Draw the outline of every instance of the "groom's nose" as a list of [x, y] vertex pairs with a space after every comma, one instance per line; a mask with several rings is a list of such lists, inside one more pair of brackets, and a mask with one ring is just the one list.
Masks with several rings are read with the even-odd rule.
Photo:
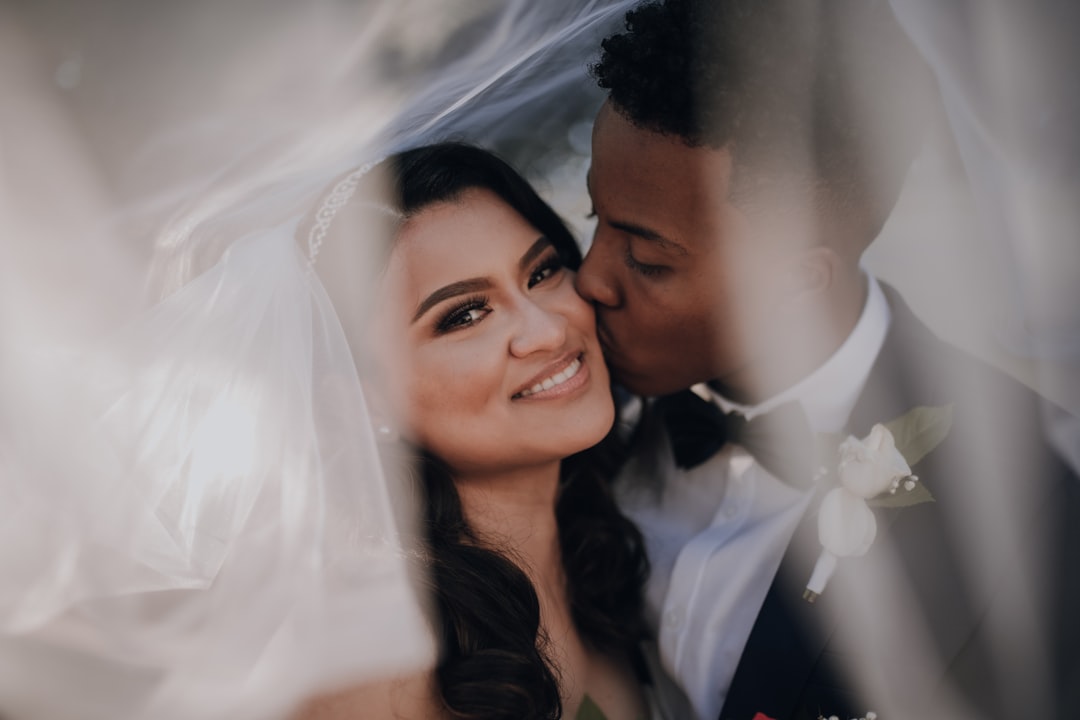
[[592, 303], [610, 307], [617, 307], [621, 301], [620, 293], [612, 271], [615, 258], [609, 256], [599, 238], [595, 237], [593, 243], [585, 257], [575, 277], [575, 287], [577, 291], [583, 298]]

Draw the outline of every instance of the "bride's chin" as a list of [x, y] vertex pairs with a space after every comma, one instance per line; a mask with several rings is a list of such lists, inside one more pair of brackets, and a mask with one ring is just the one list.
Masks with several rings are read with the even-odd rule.
[[567, 454], [568, 456], [590, 448], [598, 444], [606, 437], [613, 427], [615, 420], [614, 403], [609, 394], [606, 404], [597, 408], [595, 414], [589, 413], [588, 422], [583, 423], [576, 433], [572, 434], [574, 438], [573, 447]]

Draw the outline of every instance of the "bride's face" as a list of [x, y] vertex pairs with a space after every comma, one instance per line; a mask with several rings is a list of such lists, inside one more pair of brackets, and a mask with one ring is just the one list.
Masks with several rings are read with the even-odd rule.
[[458, 473], [488, 473], [557, 460], [597, 443], [612, 426], [614, 412], [607, 373], [596, 337], [593, 310], [574, 291], [572, 272], [562, 266], [554, 246], [492, 191], [470, 188], [455, 201], [433, 204], [404, 223], [389, 259], [380, 292], [377, 345], [382, 376], [379, 389], [408, 437], [441, 458]]

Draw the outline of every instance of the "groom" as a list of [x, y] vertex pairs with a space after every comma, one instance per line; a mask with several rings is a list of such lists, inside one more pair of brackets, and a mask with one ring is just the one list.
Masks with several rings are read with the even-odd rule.
[[[919, 128], [933, 94], [925, 69], [882, 1], [670, 0], [630, 11], [625, 32], [606, 38], [594, 75], [610, 95], [595, 121], [589, 189], [597, 219], [596, 236], [576, 280], [580, 293], [594, 303], [609, 366], [626, 389], [647, 398], [634, 438], [635, 455], [616, 482], [622, 507], [643, 529], [652, 564], [646, 608], [656, 641], [649, 659], [673, 716], [728, 720], [808, 718], [964, 718], [1080, 718], [1080, 482], [1041, 441], [1037, 397], [1019, 383], [940, 342], [910, 311], [896, 292], [863, 271], [860, 258], [886, 221], [920, 141]], [[817, 594], [805, 592], [827, 533], [849, 530], [858, 512], [818, 528], [822, 496], [837, 484], [836, 455], [804, 457], [805, 439], [829, 433], [866, 437], [873, 427], [922, 407], [927, 450], [896, 494], [881, 493], [888, 507], [874, 509], [875, 535], [867, 548], [865, 531]], [[769, 433], [744, 432], [783, 415], [788, 432], [768, 447]]]

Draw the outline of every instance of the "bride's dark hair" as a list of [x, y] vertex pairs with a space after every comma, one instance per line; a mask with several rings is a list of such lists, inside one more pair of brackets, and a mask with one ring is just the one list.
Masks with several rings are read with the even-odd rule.
[[[431, 454], [422, 453], [419, 476], [423, 497], [426, 571], [432, 583], [442, 654], [436, 672], [443, 703], [453, 718], [516, 719], [562, 717], [558, 678], [541, 633], [539, 599], [531, 581], [510, 556], [484, 542], [466, 522], [450, 470]], [[642, 588], [648, 569], [640, 533], [616, 508], [607, 483], [616, 467], [615, 439], [612, 435], [598, 446], [564, 460], [556, 509], [563, 561], [573, 619], [585, 642], [598, 651], [634, 658], [642, 634]], [[470, 188], [483, 188], [495, 193], [549, 239], [565, 264], [573, 270], [581, 264], [581, 252], [563, 222], [522, 177], [501, 159], [478, 148], [454, 142], [412, 149], [387, 159], [384, 167], [397, 196], [397, 210], [406, 218], [435, 203], [454, 200]]]

